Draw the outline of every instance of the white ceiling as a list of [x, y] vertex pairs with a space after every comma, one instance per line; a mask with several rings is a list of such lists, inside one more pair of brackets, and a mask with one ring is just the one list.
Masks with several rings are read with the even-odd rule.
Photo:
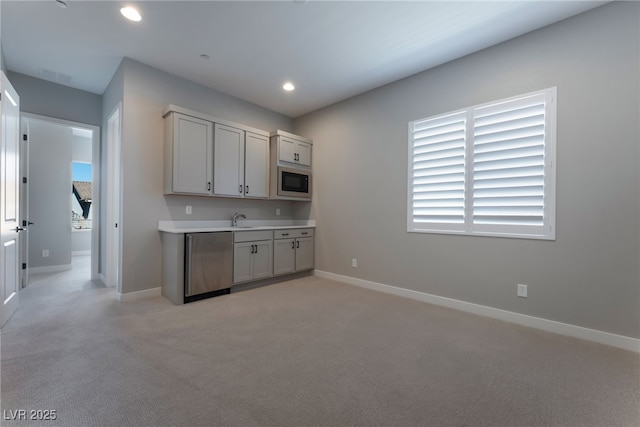
[[[126, 3], [136, 5], [144, 18], [138, 23], [127, 21], [118, 13], [125, 1], [69, 1], [65, 10], [54, 1], [1, 1], [0, 3], [2, 43], [6, 69], [99, 94], [103, 92], [124, 56], [292, 117], [298, 116], [542, 27], [601, 5], [608, 1], [305, 1], [139, 1]], [[284, 92], [281, 85], [287, 80], [293, 81], [297, 88], [293, 93]], [[209, 55], [209, 60], [200, 59], [201, 54]]]

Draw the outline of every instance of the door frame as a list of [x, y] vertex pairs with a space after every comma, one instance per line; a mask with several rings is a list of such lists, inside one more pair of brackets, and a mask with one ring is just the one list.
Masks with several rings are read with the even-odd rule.
[[[100, 243], [99, 238], [100, 222], [100, 190], [101, 186], [100, 179], [100, 161], [101, 157], [100, 152], [100, 134], [101, 130], [100, 126], [93, 125], [30, 113], [21, 113], [21, 121], [36, 120], [71, 127], [90, 130], [92, 131], [92, 211], [91, 250], [91, 280], [99, 279], [99, 262], [100, 258], [99, 253]], [[28, 260], [24, 260], [20, 262], [28, 262]], [[30, 143], [30, 135], [28, 139]]]
[[106, 130], [105, 168], [106, 172], [105, 198], [106, 204], [105, 249], [106, 255], [103, 282], [106, 286], [115, 288], [119, 296], [122, 292], [122, 278], [121, 274], [122, 256], [122, 169], [122, 104], [120, 101], [108, 116]]

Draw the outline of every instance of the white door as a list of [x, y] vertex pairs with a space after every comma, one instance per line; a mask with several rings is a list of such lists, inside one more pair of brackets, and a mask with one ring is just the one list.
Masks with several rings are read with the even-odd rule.
[[20, 167], [19, 156], [20, 152], [19, 141], [19, 97], [9, 82], [4, 73], [1, 73], [0, 92], [0, 114], [1, 118], [0, 131], [0, 245], [0, 295], [2, 302], [0, 320], [0, 326], [4, 325], [9, 318], [18, 308], [20, 275], [19, 271], [20, 247], [19, 240], [19, 232], [21, 228], [19, 222], [20, 191], [19, 178]]
[[274, 241], [274, 261], [273, 272], [274, 276], [285, 274], [289, 274], [295, 272], [295, 239], [279, 239]]
[[245, 153], [245, 197], [268, 198], [269, 192], [269, 141], [268, 137], [256, 134], [250, 132], [246, 132]]
[[285, 137], [279, 136], [279, 160], [284, 162], [293, 163], [297, 163], [297, 154], [296, 156], [297, 148], [297, 141]]
[[209, 195], [211, 189], [212, 123], [177, 113], [174, 113], [173, 178], [173, 191], [179, 193]]
[[214, 139], [214, 194], [227, 196], [242, 197], [244, 193], [244, 131], [231, 127], [215, 124]]
[[308, 270], [314, 268], [314, 237], [305, 237], [296, 239], [296, 271]]
[[122, 227], [121, 220], [121, 139], [120, 110], [120, 106], [118, 106], [108, 119], [107, 136], [107, 204], [106, 247], [105, 285], [115, 287], [118, 292], [121, 292], [120, 279], [121, 239], [121, 231]]
[[271, 240], [265, 241], [255, 242], [255, 248], [253, 256], [253, 279], [259, 279], [273, 277], [273, 242]]
[[299, 142], [296, 146], [297, 161], [300, 165], [311, 166], [311, 145], [303, 142]]
[[247, 242], [245, 243], [238, 243], [234, 244], [234, 276], [233, 283], [240, 283], [253, 279], [253, 270], [252, 259], [255, 246], [253, 242]]

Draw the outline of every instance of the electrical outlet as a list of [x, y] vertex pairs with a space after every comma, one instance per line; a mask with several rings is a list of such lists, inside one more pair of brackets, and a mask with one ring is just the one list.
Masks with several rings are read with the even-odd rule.
[[276, 208], [276, 216], [280, 216], [280, 209], [278, 208]]
[[44, 258], [49, 257], [49, 251], [48, 249], [44, 249], [43, 251], [42, 249], [42, 257]]
[[192, 206], [190, 205], [186, 205], [186, 213], [187, 215], [191, 215], [192, 213]]
[[528, 288], [526, 284], [518, 284], [517, 287], [517, 293], [518, 297], [527, 298]]
[[352, 261], [352, 268], [357, 268], [357, 259], [353, 258]]

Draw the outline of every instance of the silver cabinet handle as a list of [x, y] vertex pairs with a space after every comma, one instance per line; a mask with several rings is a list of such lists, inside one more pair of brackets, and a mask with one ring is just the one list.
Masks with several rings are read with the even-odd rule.
[[241, 185], [239, 185], [239, 193], [242, 193], [243, 191], [243, 186]]
[[211, 182], [208, 182], [207, 185], [207, 191], [210, 191], [211, 189]]

